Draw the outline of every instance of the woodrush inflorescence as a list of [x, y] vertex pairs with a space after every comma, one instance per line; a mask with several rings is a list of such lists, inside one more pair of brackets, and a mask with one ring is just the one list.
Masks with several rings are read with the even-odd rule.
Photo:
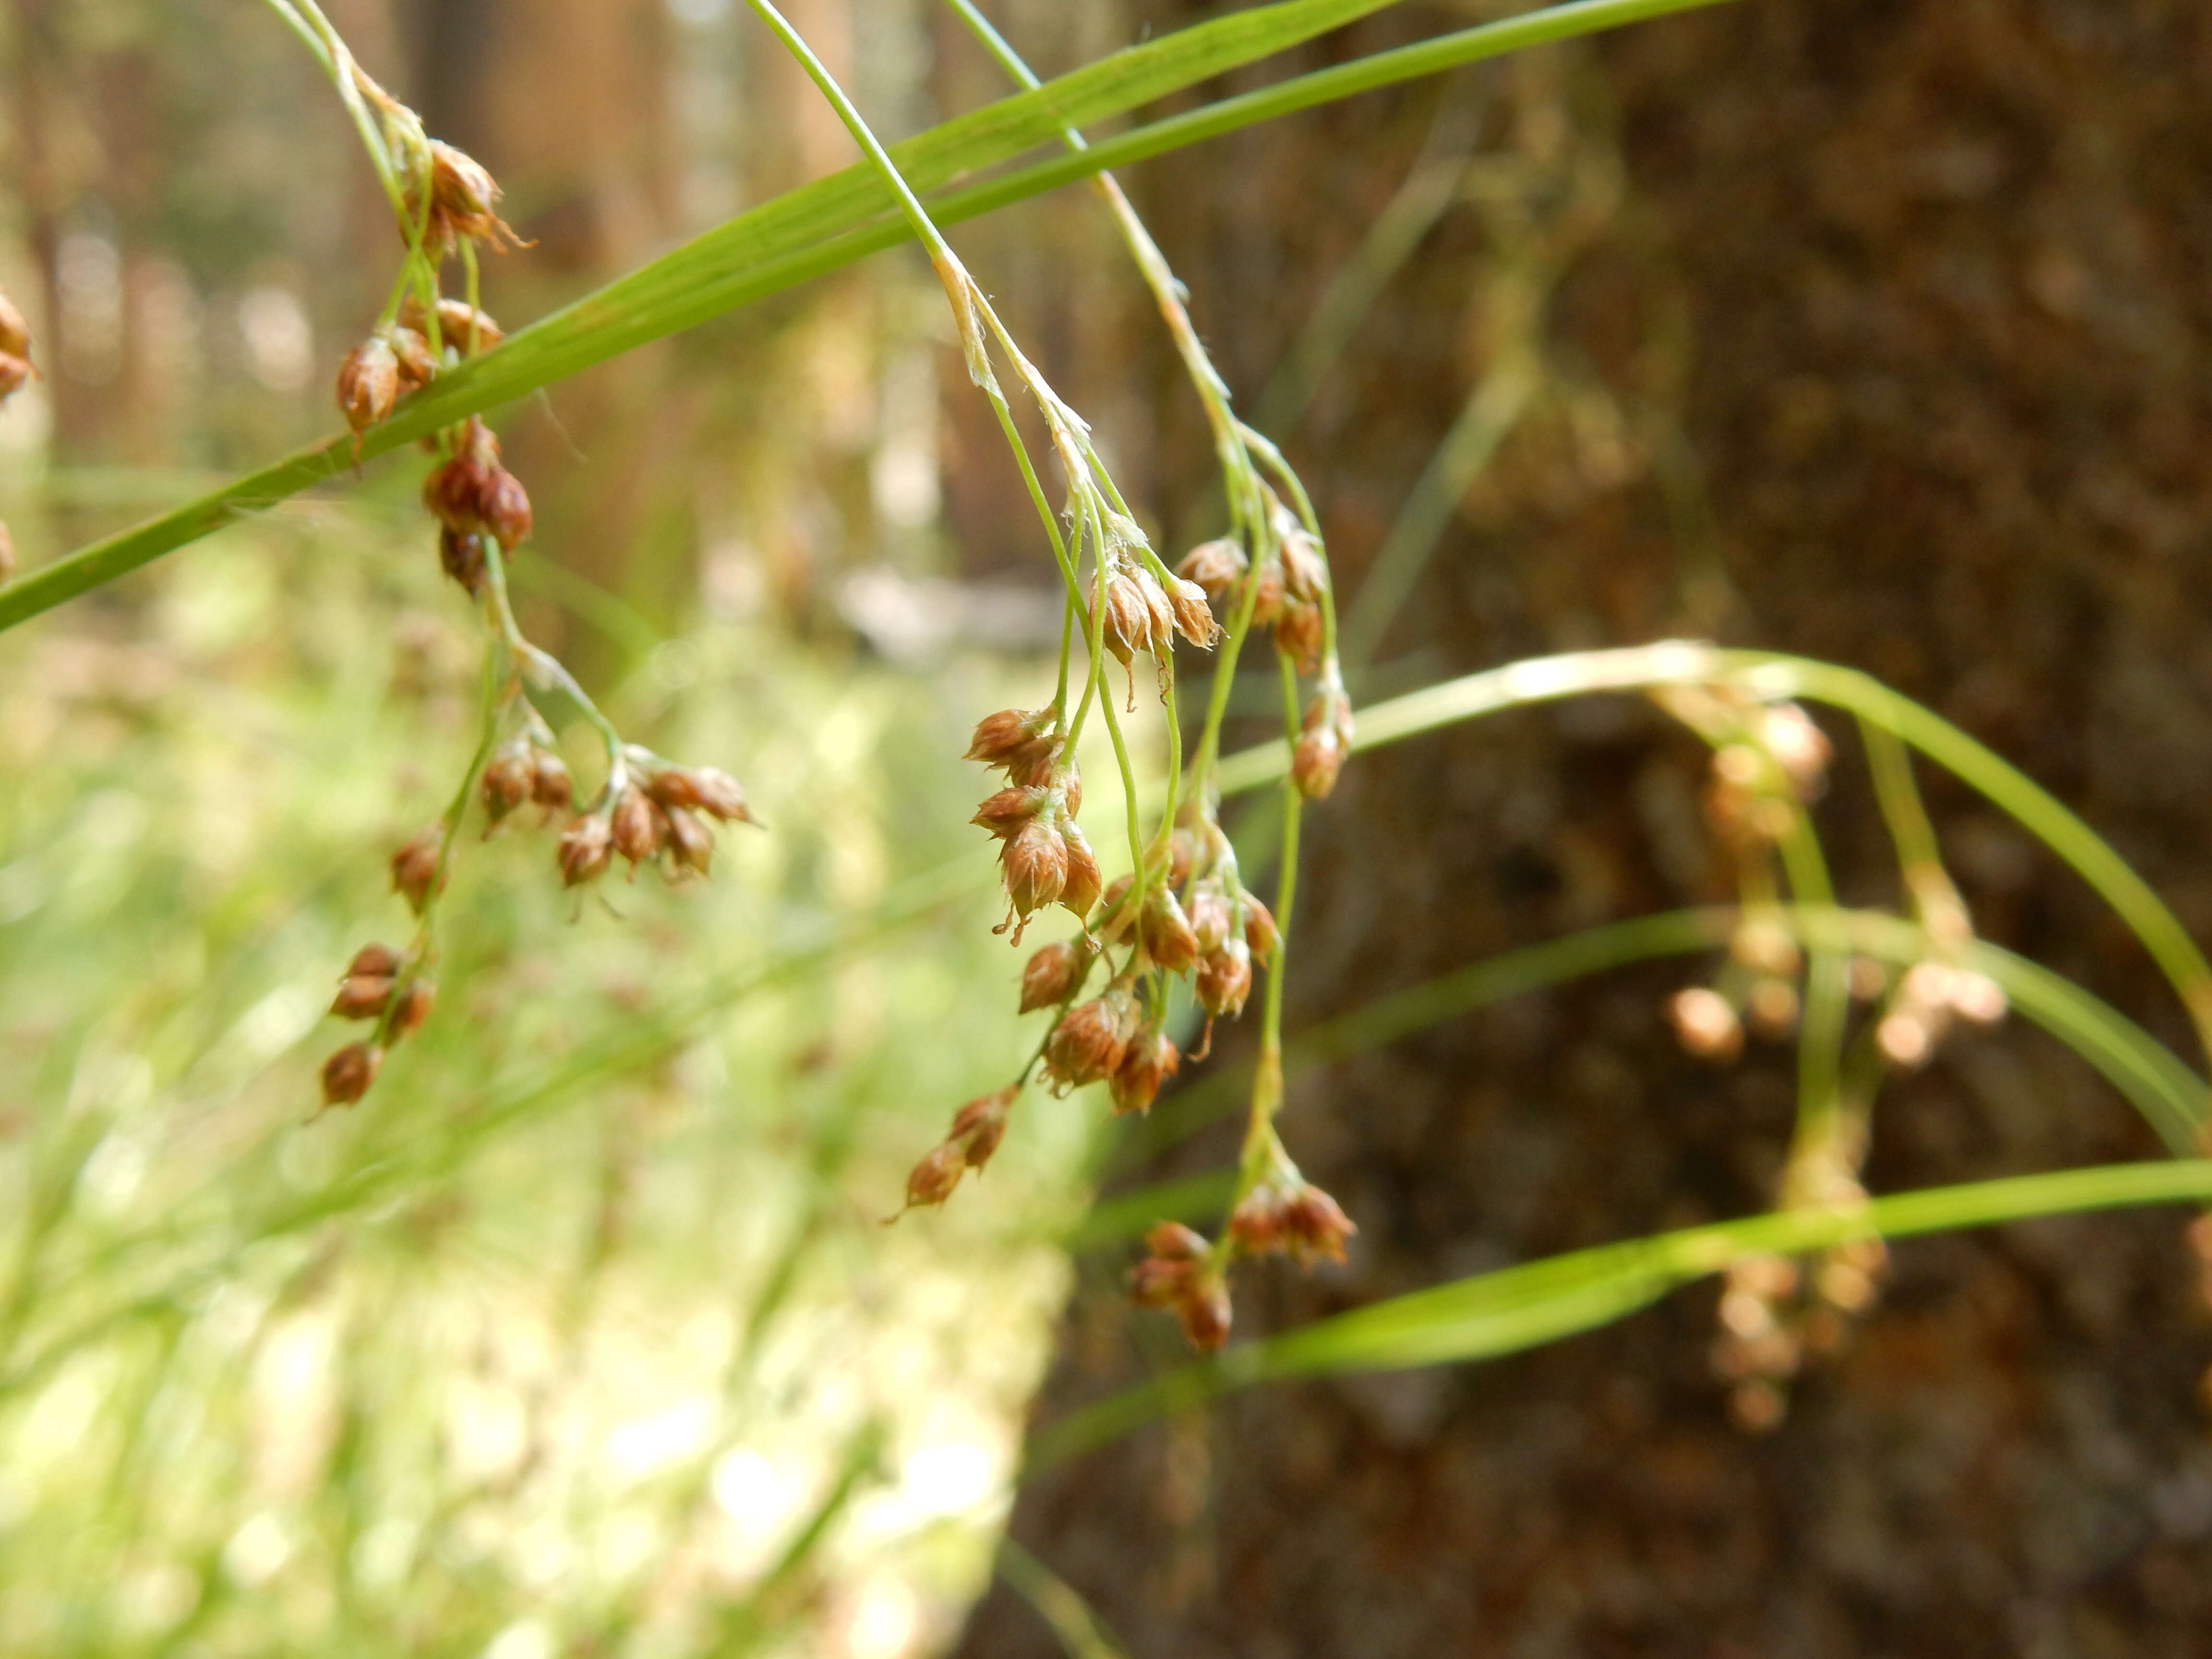
[[[368, 1036], [337, 1048], [321, 1068], [325, 1106], [356, 1103], [372, 1085], [388, 1048], [421, 1027], [434, 1003], [435, 914], [471, 802], [480, 806], [487, 837], [534, 805], [540, 828], [567, 817], [551, 860], [564, 888], [590, 886], [620, 857], [631, 871], [652, 863], [671, 881], [708, 875], [714, 851], [710, 823], [753, 823], [742, 787], [721, 770], [682, 766], [624, 739], [561, 663], [523, 636], [507, 595], [506, 564], [534, 528], [529, 492], [504, 463], [498, 438], [474, 416], [423, 441], [436, 459], [423, 482], [422, 501], [436, 525], [440, 567], [473, 601], [484, 626], [483, 695], [477, 744], [445, 812], [404, 842], [390, 858], [391, 884], [417, 921], [406, 947], [363, 946], [343, 975], [331, 1014], [373, 1023]], [[405, 251], [398, 278], [368, 335], [346, 355], [336, 378], [336, 401], [357, 438], [446, 368], [500, 343], [503, 332], [479, 305], [477, 250], [527, 247], [496, 213], [501, 191], [489, 170], [458, 149], [427, 137], [417, 118], [357, 67], [342, 40], [313, 5], [270, 0], [318, 52], [353, 113], [391, 202]], [[579, 808], [574, 781], [537, 699], [568, 704], [597, 732], [605, 750], [605, 773], [597, 794]], [[447, 265], [459, 261], [466, 295], [441, 292]]]

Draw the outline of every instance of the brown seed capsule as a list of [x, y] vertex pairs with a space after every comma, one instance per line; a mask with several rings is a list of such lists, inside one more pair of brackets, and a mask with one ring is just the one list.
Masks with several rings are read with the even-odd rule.
[[1284, 1222], [1286, 1243], [1291, 1254], [1303, 1264], [1317, 1256], [1341, 1262], [1345, 1258], [1345, 1241], [1358, 1230], [1331, 1195], [1310, 1183], [1301, 1183], [1285, 1206]]
[[533, 745], [532, 755], [531, 799], [534, 803], [550, 810], [565, 810], [573, 800], [573, 780], [560, 756], [544, 747]]
[[1066, 1000], [1080, 984], [1089, 966], [1090, 953], [1072, 941], [1060, 941], [1041, 947], [1030, 958], [1024, 969], [1018, 1012], [1022, 1013], [1056, 1005]]
[[1158, 661], [1164, 661], [1172, 654], [1178, 619], [1170, 599], [1156, 577], [1148, 569], [1137, 572], [1139, 593], [1146, 606], [1147, 619], [1143, 647]]
[[343, 360], [337, 381], [337, 401], [351, 429], [357, 434], [386, 419], [395, 404], [402, 386], [398, 359], [389, 340], [380, 333], [356, 345]]
[[392, 856], [390, 866], [393, 889], [404, 897], [412, 912], [421, 915], [435, 884], [441, 891], [444, 879], [441, 866], [445, 832], [443, 824], [433, 824], [418, 832]]
[[1066, 863], [1064, 881], [1058, 902], [1080, 918], [1086, 918], [1101, 895], [1102, 877], [1097, 859], [1082, 831], [1071, 817], [1063, 820], [1058, 827], [1065, 845]]
[[[435, 304], [440, 343], [465, 356], [475, 350], [487, 350], [503, 341], [503, 331], [488, 314], [458, 298], [441, 296]], [[427, 341], [424, 312], [418, 297], [410, 295], [398, 313], [401, 324]]]
[[1340, 770], [1343, 756], [1342, 746], [1333, 726], [1323, 725], [1304, 731], [1293, 748], [1291, 770], [1292, 780], [1299, 792], [1309, 799], [1323, 799], [1332, 792]]
[[1281, 538], [1280, 555], [1285, 587], [1291, 597], [1316, 605], [1328, 586], [1327, 563], [1318, 544], [1303, 526], [1286, 528]]
[[1216, 1350], [1224, 1343], [1231, 1327], [1231, 1311], [1225, 1280], [1218, 1267], [1207, 1258], [1204, 1241], [1177, 1224], [1162, 1224], [1147, 1237], [1152, 1253], [1133, 1271], [1130, 1282], [1133, 1297], [1144, 1305], [1170, 1309], [1175, 1313], [1188, 1341], [1201, 1352]]
[[1234, 923], [1227, 896], [1211, 880], [1195, 886], [1188, 895], [1186, 910], [1199, 953], [1206, 954], [1219, 950], [1229, 938]]
[[425, 337], [414, 327], [400, 326], [392, 331], [390, 341], [396, 362], [402, 392], [413, 391], [427, 384], [434, 377], [436, 367]]
[[343, 980], [328, 1012], [345, 1019], [370, 1018], [381, 1014], [391, 998], [395, 982], [388, 976], [351, 975]]
[[952, 1194], [967, 1167], [964, 1152], [959, 1144], [949, 1140], [936, 1146], [915, 1166], [908, 1178], [906, 1198], [907, 1207], [924, 1207], [943, 1203]]
[[954, 1117], [950, 1138], [963, 1146], [966, 1167], [981, 1172], [1002, 1141], [1006, 1130], [1008, 1110], [1018, 1093], [1019, 1085], [1013, 1085], [968, 1102]]
[[1163, 1032], [1150, 1031], [1139, 1034], [1127, 1047], [1120, 1064], [1114, 1067], [1108, 1079], [1109, 1096], [1115, 1113], [1148, 1112], [1164, 1079], [1176, 1074], [1181, 1060], [1175, 1044]]
[[1062, 739], [1053, 732], [1054, 712], [1050, 708], [1037, 711], [1003, 710], [986, 717], [976, 727], [966, 758], [1006, 769], [1011, 781], [1017, 785], [1044, 783], [1049, 776], [1062, 746]]
[[433, 140], [429, 145], [431, 158], [431, 210], [428, 240], [433, 253], [442, 254], [462, 237], [522, 246], [523, 243], [493, 210], [502, 192], [489, 172], [472, 158], [449, 144]]
[[1255, 629], [1273, 625], [1282, 614], [1285, 604], [1285, 582], [1279, 562], [1271, 561], [1261, 566], [1254, 579], [1257, 586], [1251, 621]]
[[578, 817], [561, 836], [556, 856], [565, 886], [575, 887], [597, 879], [604, 873], [611, 860], [613, 841], [607, 817], [600, 813]]
[[1143, 945], [1153, 962], [1170, 973], [1188, 971], [1198, 960], [1200, 948], [1194, 928], [1173, 892], [1164, 884], [1152, 888], [1146, 896], [1139, 933]]
[[342, 1048], [328, 1057], [322, 1068], [320, 1080], [325, 1107], [352, 1104], [361, 1099], [373, 1082], [382, 1059], [382, 1050], [366, 1042], [356, 1042]]
[[518, 478], [503, 468], [495, 465], [485, 470], [476, 511], [483, 528], [489, 532], [504, 549], [510, 550], [527, 537], [534, 521], [528, 494]]
[[428, 1018], [435, 1001], [435, 988], [429, 981], [417, 976], [401, 994], [394, 1006], [390, 1029], [391, 1038], [395, 1042], [413, 1035]]
[[1194, 583], [1213, 598], [1219, 599], [1244, 574], [1249, 564], [1242, 548], [1232, 539], [1223, 538], [1200, 544], [1188, 552], [1176, 568], [1177, 575]]
[[480, 594], [485, 582], [487, 552], [484, 538], [474, 532], [458, 532], [449, 526], [441, 524], [440, 532], [440, 559], [442, 570], [471, 595]]
[[642, 861], [656, 856], [665, 841], [666, 818], [638, 787], [629, 785], [619, 795], [613, 809], [610, 826], [612, 847], [635, 867]]
[[1175, 629], [1192, 644], [1201, 648], [1210, 648], [1222, 631], [1208, 604], [1205, 590], [1195, 582], [1175, 576], [1169, 582], [1165, 593], [1173, 615]]
[[1219, 951], [1200, 957], [1197, 966], [1196, 994], [1200, 1006], [1211, 1015], [1233, 1017], [1240, 1013], [1251, 989], [1251, 954], [1243, 939], [1232, 938]]
[[690, 869], [703, 877], [709, 874], [714, 845], [712, 833], [696, 816], [683, 807], [665, 809], [669, 845], [678, 869]]
[[527, 748], [519, 743], [503, 746], [486, 764], [480, 783], [480, 795], [488, 817], [495, 825], [532, 798], [532, 765]]
[[1065, 1086], [1079, 1086], [1105, 1078], [1119, 1066], [1127, 1048], [1135, 1012], [1127, 992], [1115, 987], [1100, 997], [1078, 1005], [1061, 1018], [1047, 1041], [1045, 1063], [1054, 1077]]
[[1301, 673], [1310, 674], [1318, 669], [1324, 634], [1323, 616], [1318, 605], [1307, 601], [1293, 599], [1286, 599], [1274, 623], [1276, 647], [1289, 657]]
[[663, 805], [692, 807], [723, 822], [757, 823], [750, 811], [744, 789], [732, 776], [714, 767], [666, 768], [653, 775], [647, 787]]
[[357, 951], [346, 969], [345, 977], [379, 977], [390, 978], [396, 975], [404, 961], [400, 953], [386, 945], [372, 943], [362, 947]]
[[984, 799], [969, 822], [1003, 840], [1015, 835], [1037, 817], [1048, 803], [1048, 793], [1043, 788], [1012, 786]]
[[1272, 912], [1255, 896], [1247, 892], [1244, 896], [1243, 933], [1252, 958], [1264, 964], [1272, 960], [1279, 942], [1279, 936]]
[[1136, 573], [1124, 567], [1115, 569], [1108, 580], [1103, 629], [1103, 648], [1126, 666], [1131, 665], [1134, 653], [1147, 648], [1152, 628], [1152, 615], [1145, 591], [1146, 585]]
[[463, 534], [485, 530], [481, 507], [494, 465], [465, 451], [434, 468], [425, 480], [422, 496], [424, 505], [447, 529]]
[[27, 325], [21, 312], [4, 293], [0, 293], [0, 353], [17, 358], [27, 358], [29, 351], [30, 337]]
[[1002, 875], [1015, 910], [1023, 918], [1058, 899], [1064, 889], [1067, 872], [1067, 842], [1056, 828], [1035, 818], [1005, 842], [1001, 854]]
[[1177, 829], [1170, 836], [1167, 879], [1170, 885], [1179, 887], [1188, 878], [1194, 862], [1196, 848], [1195, 838], [1188, 829]]

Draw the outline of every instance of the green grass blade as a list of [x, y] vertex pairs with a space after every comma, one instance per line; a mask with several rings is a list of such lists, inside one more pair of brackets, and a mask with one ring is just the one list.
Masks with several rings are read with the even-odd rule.
[[[514, 335], [500, 347], [449, 371], [362, 440], [336, 435], [58, 561], [0, 591], [0, 632], [354, 466], [469, 416], [514, 399], [615, 356], [908, 240], [884, 187], [866, 168], [855, 167], [790, 192], [743, 215]], [[1054, 138], [1063, 127], [1102, 121], [1393, 4], [1396, 0], [1282, 0], [1137, 46], [889, 148], [902, 172], [920, 190], [929, 191]], [[928, 203], [939, 223], [958, 222], [1103, 170], [1149, 158], [1247, 125], [1464, 64], [1721, 2], [1717, 0], [1579, 0], [1356, 61], [1158, 122]]]
[[1608, 1322], [1682, 1285], [1752, 1256], [1817, 1250], [1871, 1234], [1896, 1238], [2086, 1211], [2212, 1199], [2212, 1160], [2192, 1159], [2106, 1166], [1983, 1182], [1878, 1198], [1849, 1212], [1799, 1210], [1688, 1229], [1567, 1253], [1386, 1300], [1187, 1366], [1063, 1419], [1033, 1439], [1028, 1464], [1031, 1473], [1093, 1449], [1164, 1414], [1262, 1382], [1313, 1376], [1406, 1369], [1498, 1357]]

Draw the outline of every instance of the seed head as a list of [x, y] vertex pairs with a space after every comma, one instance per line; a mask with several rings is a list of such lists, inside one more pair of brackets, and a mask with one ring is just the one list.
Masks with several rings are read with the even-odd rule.
[[434, 377], [436, 367], [425, 337], [415, 328], [403, 325], [394, 328], [390, 336], [390, 343], [395, 357], [402, 392], [413, 391], [428, 383]]
[[0, 354], [21, 359], [28, 358], [30, 336], [27, 325], [21, 312], [4, 293], [0, 293]]
[[1668, 1001], [1667, 1012], [1683, 1049], [1696, 1057], [1717, 1060], [1732, 1060], [1741, 1049], [1744, 1031], [1735, 1009], [1725, 998], [1708, 988], [1698, 987], [1681, 990]]
[[1048, 780], [1063, 743], [1053, 732], [1054, 713], [1048, 708], [1036, 711], [1002, 710], [988, 716], [977, 725], [965, 758], [1006, 769], [1011, 782], [1018, 785], [1042, 785]]
[[1245, 555], [1237, 541], [1224, 538], [1202, 543], [1186, 554], [1175, 568], [1178, 576], [1195, 583], [1213, 599], [1221, 599], [1244, 574], [1249, 565]]
[[1272, 560], [1261, 566], [1255, 578], [1256, 592], [1252, 616], [1252, 625], [1255, 628], [1271, 626], [1281, 616], [1285, 604], [1285, 582], [1279, 562]]
[[1176, 829], [1170, 836], [1167, 880], [1170, 886], [1181, 886], [1189, 877], [1195, 858], [1195, 838], [1188, 828]]
[[936, 1206], [944, 1202], [952, 1193], [968, 1166], [962, 1146], [950, 1139], [932, 1149], [910, 1171], [907, 1182], [906, 1204], [908, 1208]]
[[392, 977], [397, 974], [404, 961], [400, 953], [386, 945], [372, 943], [362, 947], [356, 952], [346, 970], [345, 977]]
[[1243, 896], [1244, 908], [1243, 933], [1251, 957], [1263, 963], [1272, 961], [1279, 942], [1279, 934], [1271, 911], [1255, 896], [1248, 892]]
[[1133, 653], [1148, 648], [1153, 623], [1146, 590], [1149, 584], [1141, 574], [1124, 565], [1115, 569], [1108, 580], [1103, 629], [1103, 641], [1105, 649], [1127, 667], [1132, 665]]
[[1166, 588], [1166, 598], [1172, 611], [1175, 630], [1192, 644], [1200, 648], [1210, 648], [1222, 631], [1209, 605], [1205, 590], [1195, 582], [1179, 577], [1170, 577]]
[[1170, 973], [1187, 972], [1200, 958], [1200, 943], [1191, 923], [1172, 891], [1164, 884], [1153, 887], [1146, 896], [1140, 929], [1143, 945], [1154, 963]]
[[389, 976], [349, 975], [343, 981], [329, 1012], [342, 1018], [353, 1019], [370, 1018], [380, 1015], [392, 997], [394, 982]]
[[429, 244], [434, 252], [444, 253], [462, 236], [519, 246], [522, 242], [493, 210], [502, 192], [489, 172], [472, 158], [450, 144], [433, 140], [429, 146], [431, 158]]
[[966, 1166], [979, 1172], [984, 1168], [1005, 1137], [1009, 1109], [1018, 1094], [1019, 1085], [1012, 1085], [968, 1102], [955, 1116], [949, 1138], [963, 1145]]
[[465, 450], [431, 471], [423, 486], [423, 504], [444, 526], [458, 533], [471, 533], [485, 528], [481, 507], [494, 463], [488, 463]]
[[495, 538], [504, 550], [510, 550], [528, 536], [533, 523], [532, 508], [526, 491], [518, 477], [495, 464], [485, 471], [477, 509], [483, 527]]
[[355, 346], [343, 361], [337, 380], [337, 401], [351, 429], [357, 434], [384, 420], [391, 413], [401, 389], [401, 371], [398, 359], [388, 338], [379, 333]]
[[1228, 1232], [1242, 1252], [1255, 1255], [1279, 1252], [1290, 1254], [1304, 1266], [1318, 1257], [1343, 1261], [1345, 1241], [1358, 1231], [1332, 1196], [1291, 1172], [1287, 1177], [1264, 1181], [1240, 1201], [1229, 1219]]
[[394, 854], [390, 862], [393, 890], [404, 896], [412, 912], [422, 915], [434, 884], [442, 891], [443, 878], [440, 869], [445, 832], [442, 823], [425, 827]]
[[1089, 965], [1091, 953], [1072, 941], [1060, 941], [1042, 946], [1032, 956], [1024, 969], [1018, 1012], [1022, 1013], [1060, 1004], [1079, 986]]
[[1065, 889], [1068, 864], [1067, 843], [1057, 828], [1035, 817], [1006, 840], [1001, 852], [1002, 874], [1015, 911], [1022, 919], [1059, 899]]
[[352, 1104], [362, 1097], [373, 1082], [382, 1059], [382, 1049], [365, 1042], [355, 1042], [342, 1048], [328, 1057], [321, 1069], [321, 1088], [325, 1108]]
[[743, 787], [728, 774], [713, 767], [683, 768], [668, 766], [652, 774], [646, 787], [664, 807], [686, 807], [698, 810], [721, 822], [757, 823], [750, 813]]
[[1104, 1078], [1120, 1067], [1135, 1027], [1135, 1006], [1127, 988], [1116, 984], [1100, 997], [1076, 1006], [1063, 1016], [1047, 1041], [1045, 1063], [1054, 1079], [1065, 1087], [1079, 1086]]
[[712, 833], [696, 816], [687, 809], [678, 807], [665, 809], [668, 844], [678, 869], [690, 869], [703, 877], [709, 873], [714, 845]]
[[983, 800], [970, 822], [1001, 840], [1014, 836], [1036, 819], [1048, 804], [1048, 792], [1042, 787], [1009, 786]]
[[410, 982], [394, 1005], [390, 1030], [392, 1039], [396, 1042], [412, 1035], [428, 1018], [434, 1005], [436, 994], [434, 985], [428, 980], [418, 976]]
[[1324, 636], [1324, 618], [1318, 605], [1294, 597], [1285, 600], [1274, 623], [1277, 648], [1288, 656], [1301, 673], [1310, 674], [1317, 670]]
[[473, 596], [481, 593], [485, 580], [487, 552], [483, 537], [473, 532], [460, 532], [441, 522], [440, 532], [440, 558], [442, 570]]
[[609, 824], [613, 848], [631, 863], [633, 874], [637, 864], [656, 856], [665, 842], [667, 821], [664, 811], [637, 787], [627, 785], [617, 799]]
[[1176, 1313], [1187, 1340], [1202, 1352], [1216, 1350], [1224, 1343], [1231, 1326], [1231, 1310], [1225, 1280], [1203, 1238], [1179, 1223], [1161, 1223], [1146, 1236], [1149, 1254], [1131, 1273], [1132, 1296], [1142, 1305], [1170, 1309]]
[[1199, 953], [1205, 954], [1218, 950], [1226, 941], [1233, 927], [1232, 912], [1226, 896], [1216, 883], [1210, 880], [1193, 887], [1185, 908]]
[[1101, 894], [1102, 878], [1096, 857], [1079, 826], [1071, 817], [1063, 819], [1058, 826], [1066, 848], [1066, 866], [1064, 881], [1058, 902], [1079, 917], [1086, 919]]
[[1323, 799], [1332, 792], [1342, 765], [1342, 746], [1333, 726], [1322, 726], [1304, 731], [1293, 749], [1291, 769], [1292, 780], [1300, 793], [1309, 799]]
[[1148, 1112], [1164, 1079], [1176, 1074], [1181, 1060], [1177, 1048], [1163, 1031], [1149, 1030], [1139, 1033], [1126, 1048], [1121, 1063], [1114, 1067], [1108, 1079], [1109, 1096], [1116, 1113]]
[[613, 843], [612, 833], [606, 815], [597, 813], [578, 817], [561, 836], [556, 857], [565, 886], [575, 887], [598, 879], [610, 864]]
[[1317, 605], [1328, 586], [1327, 563], [1319, 544], [1303, 526], [1292, 525], [1283, 531], [1280, 540], [1280, 556], [1285, 587], [1291, 596], [1308, 604]]
[[[471, 353], [472, 329], [475, 350], [487, 350], [503, 341], [503, 331], [488, 314], [458, 298], [441, 296], [435, 304], [440, 343], [465, 356]], [[398, 313], [401, 325], [416, 332], [427, 343], [426, 316], [418, 297], [410, 295]]]
[[1199, 958], [1195, 990], [1201, 1006], [1211, 1015], [1233, 1017], [1240, 1013], [1252, 987], [1251, 952], [1243, 939], [1232, 938], [1218, 951]]
[[531, 800], [550, 811], [566, 810], [573, 800], [573, 778], [558, 754], [542, 746], [532, 746]]
[[531, 799], [533, 769], [528, 746], [519, 741], [502, 746], [486, 765], [481, 781], [480, 792], [486, 815], [494, 825]]

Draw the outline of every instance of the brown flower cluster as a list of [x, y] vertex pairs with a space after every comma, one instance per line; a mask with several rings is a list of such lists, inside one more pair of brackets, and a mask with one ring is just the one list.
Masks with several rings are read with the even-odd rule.
[[413, 1034], [427, 1019], [435, 1001], [435, 988], [421, 951], [403, 953], [380, 944], [370, 944], [357, 951], [343, 976], [330, 1012], [343, 1019], [375, 1021], [371, 1037], [341, 1047], [325, 1060], [320, 1075], [324, 1108], [350, 1104], [361, 1099], [374, 1081], [388, 1047]]
[[[0, 291], [0, 404], [3, 404], [36, 373], [29, 361], [30, 335], [25, 318], [4, 293]], [[0, 585], [9, 581], [15, 574], [16, 564], [12, 538], [4, 522], [0, 522]]]
[[1286, 510], [1278, 512], [1273, 535], [1256, 570], [1251, 570], [1244, 550], [1234, 539], [1220, 538], [1195, 546], [1176, 566], [1176, 574], [1198, 586], [1233, 619], [1243, 604], [1249, 602], [1249, 624], [1254, 630], [1272, 630], [1277, 647], [1291, 659], [1301, 674], [1311, 675], [1322, 671], [1327, 635], [1324, 605], [1330, 582], [1326, 558], [1316, 538]]
[[1164, 1221], [1146, 1235], [1146, 1255], [1130, 1273], [1132, 1297], [1141, 1305], [1168, 1310], [1175, 1314], [1188, 1342], [1201, 1352], [1215, 1352], [1227, 1341], [1232, 1315], [1224, 1262], [1204, 1237], [1182, 1224]]

